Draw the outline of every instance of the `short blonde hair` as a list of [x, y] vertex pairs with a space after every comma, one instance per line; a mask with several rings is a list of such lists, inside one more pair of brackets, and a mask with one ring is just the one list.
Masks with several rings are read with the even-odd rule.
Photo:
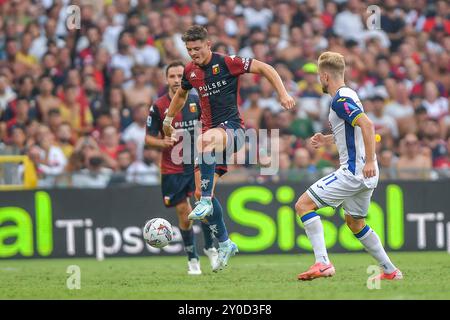
[[328, 51], [321, 54], [318, 59], [318, 64], [319, 70], [326, 71], [330, 73], [335, 77], [344, 77], [345, 63], [344, 56], [339, 53], [335, 52]]

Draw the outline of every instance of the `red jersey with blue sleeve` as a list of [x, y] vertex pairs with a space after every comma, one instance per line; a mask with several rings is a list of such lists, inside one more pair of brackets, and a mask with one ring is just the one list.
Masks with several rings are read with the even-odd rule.
[[238, 106], [239, 94], [239, 76], [249, 72], [252, 61], [250, 58], [243, 58], [236, 56], [227, 56], [216, 53], [212, 53], [211, 59], [209, 63], [203, 66], [198, 66], [192, 62], [188, 63], [184, 71], [181, 87], [185, 90], [189, 90], [195, 88], [199, 95], [200, 99], [200, 104], [202, 112], [201, 116], [201, 120], [203, 127], [203, 132], [211, 128], [215, 128], [226, 122], [234, 122], [239, 123], [243, 128], [244, 124], [239, 112]]

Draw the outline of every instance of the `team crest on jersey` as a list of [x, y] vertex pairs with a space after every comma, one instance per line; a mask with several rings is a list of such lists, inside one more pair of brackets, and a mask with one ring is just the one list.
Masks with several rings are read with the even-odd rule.
[[196, 78], [196, 75], [194, 71], [192, 71], [190, 75], [190, 79]]
[[216, 64], [212, 66], [212, 71], [213, 75], [215, 75], [219, 73], [220, 71], [220, 69], [219, 64]]
[[197, 111], [197, 107], [196, 103], [191, 103], [190, 102], [189, 107], [190, 112], [195, 113]]

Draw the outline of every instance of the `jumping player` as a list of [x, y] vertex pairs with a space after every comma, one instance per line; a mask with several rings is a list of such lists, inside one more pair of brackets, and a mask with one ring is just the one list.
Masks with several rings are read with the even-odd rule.
[[[180, 86], [184, 68], [183, 62], [175, 61], [168, 65], [166, 71], [166, 75], [168, 87], [168, 93], [156, 100], [153, 106], [151, 106], [147, 123], [147, 130], [146, 143], [153, 147], [159, 148], [163, 150], [161, 165], [161, 184], [164, 203], [166, 207], [175, 207], [179, 222], [179, 226], [183, 241], [185, 250], [188, 256], [188, 275], [195, 275], [201, 274], [199, 259], [196, 249], [194, 234], [192, 227], [193, 222], [188, 219], [188, 215], [192, 210], [189, 199], [195, 190], [194, 167], [193, 162], [190, 164], [175, 164], [171, 156], [174, 145], [181, 142], [176, 138], [165, 135], [162, 131], [162, 126], [163, 118], [169, 107], [171, 100]], [[183, 111], [176, 116], [174, 120], [177, 128], [188, 131], [193, 136], [194, 127], [200, 116], [199, 103], [198, 97], [194, 95], [188, 95], [186, 101], [183, 106]], [[217, 250], [213, 245], [213, 238], [209, 227], [206, 223], [202, 222], [205, 244], [204, 252], [210, 260], [211, 266], [215, 266], [218, 256]], [[161, 132], [163, 138], [157, 138]], [[193, 138], [192, 140], [192, 148], [194, 147]]]
[[186, 65], [181, 86], [177, 91], [171, 102], [168, 112], [164, 120], [164, 133], [169, 136], [173, 131], [172, 122], [174, 118], [182, 108], [188, 95], [190, 89], [195, 88], [200, 97], [202, 133], [197, 140], [197, 149], [199, 153], [199, 161], [201, 197], [194, 210], [190, 213], [189, 218], [195, 220], [207, 219], [214, 228], [215, 234], [219, 242], [219, 255], [218, 262], [212, 270], [216, 272], [226, 266], [229, 258], [238, 251], [237, 245], [229, 239], [223, 220], [222, 209], [219, 202], [214, 195], [215, 184], [219, 176], [215, 171], [217, 158], [231, 147], [235, 153], [243, 144], [242, 134], [244, 127], [238, 108], [238, 78], [241, 74], [249, 72], [262, 75], [267, 78], [276, 90], [283, 108], [290, 109], [295, 105], [294, 99], [287, 93], [280, 77], [273, 67], [254, 59], [223, 55], [211, 52], [211, 44], [206, 29], [200, 26], [191, 26], [182, 37], [192, 61]]
[[326, 206], [337, 207], [342, 204], [345, 211], [345, 220], [347, 225], [369, 253], [376, 259], [383, 271], [377, 278], [391, 280], [402, 279], [402, 273], [392, 263], [386, 253], [377, 234], [365, 223], [365, 219], [373, 191], [377, 185], [379, 175], [375, 151], [375, 137], [373, 124], [366, 115], [362, 105], [355, 91], [346, 86], [344, 81], [345, 61], [341, 54], [333, 52], [324, 52], [319, 56], [318, 63], [320, 81], [324, 93], [328, 93], [333, 97], [329, 117], [332, 132], [329, 136], [318, 132], [310, 139], [313, 147], [318, 148], [324, 145], [336, 144], [338, 149], [341, 168], [313, 184], [306, 192], [302, 194], [295, 206], [296, 212], [301, 218], [307, 235], [313, 247], [316, 263], [305, 272], [298, 275], [298, 280], [312, 280], [316, 278], [333, 276], [336, 270], [328, 258], [324, 238], [323, 228], [320, 218], [316, 212], [317, 209]]

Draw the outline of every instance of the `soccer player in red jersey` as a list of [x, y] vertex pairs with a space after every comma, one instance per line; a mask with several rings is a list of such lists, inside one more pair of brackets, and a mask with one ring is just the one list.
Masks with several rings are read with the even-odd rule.
[[[183, 241], [185, 250], [188, 256], [188, 274], [193, 275], [201, 274], [199, 259], [196, 249], [194, 233], [192, 227], [193, 221], [188, 219], [188, 215], [192, 210], [189, 199], [195, 189], [193, 152], [191, 152], [192, 156], [191, 164], [178, 164], [174, 162], [171, 156], [175, 145], [182, 142], [180, 137], [165, 136], [162, 130], [163, 119], [169, 107], [171, 100], [180, 86], [184, 68], [182, 61], [176, 61], [169, 64], [166, 69], [166, 75], [168, 87], [168, 93], [162, 96], [151, 106], [147, 123], [147, 130], [146, 143], [151, 146], [162, 149], [161, 174], [161, 186], [165, 207], [175, 207], [179, 222], [179, 226]], [[174, 120], [177, 129], [186, 130], [190, 133], [192, 142], [190, 145], [192, 149], [194, 148], [193, 135], [196, 123], [200, 117], [199, 100], [196, 95], [188, 95], [182, 112], [178, 113]], [[204, 252], [210, 260], [211, 266], [215, 265], [218, 256], [217, 251], [213, 245], [213, 238], [208, 224], [204, 221], [201, 225], [204, 233]], [[157, 138], [161, 134], [162, 138]]]
[[219, 202], [213, 195], [214, 186], [219, 176], [215, 171], [217, 157], [231, 147], [235, 153], [244, 144], [243, 137], [244, 124], [238, 111], [238, 82], [240, 74], [249, 73], [259, 74], [267, 78], [276, 90], [283, 108], [290, 109], [295, 105], [295, 101], [287, 92], [279, 75], [272, 66], [254, 59], [222, 55], [211, 51], [211, 44], [206, 29], [200, 26], [191, 26], [182, 37], [188, 52], [192, 60], [185, 68], [181, 85], [172, 100], [167, 114], [164, 120], [164, 125], [163, 129], [166, 135], [170, 136], [174, 130], [172, 123], [174, 118], [182, 108], [188, 96], [189, 89], [195, 88], [200, 98], [202, 133], [199, 137], [196, 144], [199, 155], [198, 159], [200, 175], [195, 184], [201, 189], [201, 198], [188, 218], [194, 220], [207, 220], [219, 241], [219, 258], [212, 270], [216, 272], [226, 266], [229, 258], [238, 251], [237, 245], [229, 239], [223, 220], [222, 209]]

